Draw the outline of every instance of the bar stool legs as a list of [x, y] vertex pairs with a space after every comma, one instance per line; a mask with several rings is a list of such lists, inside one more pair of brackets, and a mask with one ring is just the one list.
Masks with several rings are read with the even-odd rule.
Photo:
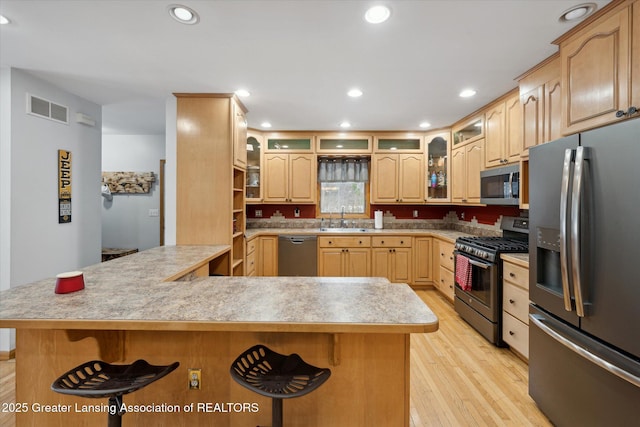
[[247, 350], [237, 357], [230, 367], [230, 373], [233, 379], [241, 385], [261, 395], [272, 398], [272, 427], [282, 427], [283, 419], [283, 399], [295, 398], [308, 394], [320, 386], [330, 377], [331, 373], [329, 369], [316, 367], [308, 364], [297, 354], [292, 354], [287, 356], [277, 353], [262, 345], [257, 345]]

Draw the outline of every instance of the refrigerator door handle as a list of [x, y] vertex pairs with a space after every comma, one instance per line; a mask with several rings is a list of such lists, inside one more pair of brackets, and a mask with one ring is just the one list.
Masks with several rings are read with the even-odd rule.
[[564, 305], [565, 310], [571, 312], [572, 310], [570, 287], [569, 264], [569, 241], [568, 237], [569, 205], [569, 193], [571, 178], [572, 167], [574, 160], [575, 151], [571, 149], [566, 149], [565, 152], [561, 185], [560, 204], [560, 254], [561, 274]]
[[556, 341], [587, 360], [637, 387], [640, 387], [640, 377], [633, 374], [605, 360], [566, 338], [545, 324], [544, 323], [544, 317], [537, 314], [529, 314], [529, 318], [534, 325]]
[[589, 149], [580, 145], [576, 151], [572, 193], [571, 197], [570, 226], [570, 242], [571, 264], [572, 279], [576, 306], [576, 312], [579, 317], [585, 317], [585, 307], [583, 295], [582, 267], [581, 258], [582, 241], [581, 238], [581, 220], [584, 191], [587, 185], [588, 167]]

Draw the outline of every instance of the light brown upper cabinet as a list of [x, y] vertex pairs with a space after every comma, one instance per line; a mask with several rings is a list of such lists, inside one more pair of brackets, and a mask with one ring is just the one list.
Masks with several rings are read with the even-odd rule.
[[298, 153], [266, 153], [264, 156], [264, 188], [263, 190], [264, 202], [297, 203], [315, 203], [316, 197], [316, 159], [314, 154]]
[[233, 100], [232, 105], [232, 115], [233, 119], [232, 123], [233, 127], [234, 166], [245, 169], [247, 166], [247, 124], [245, 112], [242, 107], [237, 101]]
[[424, 203], [424, 157], [422, 153], [416, 154], [390, 154], [374, 154], [372, 161], [371, 186], [371, 203], [387, 204], [390, 203]]
[[450, 130], [444, 131], [436, 131], [425, 134], [425, 148], [426, 152], [425, 157], [427, 166], [426, 181], [426, 201], [436, 203], [449, 202], [451, 197], [450, 190], [450, 161], [451, 157]]
[[481, 114], [462, 121], [453, 126], [452, 131], [452, 138], [453, 142], [452, 149], [477, 140], [484, 138], [484, 114]]
[[333, 154], [337, 155], [360, 154], [371, 154], [373, 135], [353, 133], [324, 133], [316, 135], [316, 153], [321, 154]]
[[[571, 134], [607, 124], [636, 115], [639, 105], [631, 103], [631, 64], [635, 62], [630, 56], [632, 35], [631, 16], [631, 5], [620, 8], [614, 8], [580, 30], [560, 40], [560, 50], [562, 73], [563, 108], [562, 113], [562, 134]], [[634, 80], [633, 84], [637, 86], [640, 82]], [[637, 94], [637, 87], [633, 92]], [[638, 8], [637, 3], [633, 7]]]
[[473, 204], [480, 204], [480, 173], [484, 168], [484, 139], [480, 139], [452, 150], [452, 159], [451, 163], [452, 175], [452, 202], [456, 203]]
[[520, 154], [522, 151], [522, 123], [520, 98], [518, 92], [514, 91], [506, 100], [500, 101], [489, 108], [485, 113], [485, 167], [490, 167], [499, 166], [519, 161]]
[[307, 132], [302, 132], [298, 133], [294, 132], [271, 132], [264, 134], [265, 143], [264, 152], [285, 152], [289, 153], [294, 152], [299, 152], [314, 153], [314, 134]]
[[262, 201], [262, 188], [263, 178], [262, 174], [263, 154], [263, 138], [262, 134], [250, 130], [247, 135], [247, 140], [246, 144], [247, 150], [247, 169], [246, 192], [246, 199], [247, 203], [258, 203]]
[[562, 136], [561, 131], [562, 106], [561, 75], [560, 59], [559, 54], [554, 54], [519, 78], [520, 95], [522, 112], [522, 150], [526, 151], [530, 147], [554, 140]]

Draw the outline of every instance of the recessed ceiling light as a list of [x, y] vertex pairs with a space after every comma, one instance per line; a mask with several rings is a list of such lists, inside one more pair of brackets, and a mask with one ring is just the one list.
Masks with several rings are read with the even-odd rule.
[[559, 19], [560, 22], [571, 22], [579, 20], [584, 18], [593, 13], [597, 9], [597, 5], [594, 3], [583, 3], [575, 6], [569, 9], [562, 13]]
[[363, 93], [360, 89], [356, 88], [353, 88], [347, 92], [347, 95], [350, 97], [355, 97], [353, 98], [359, 97], [363, 95]]
[[431, 124], [427, 122], [421, 122], [419, 125], [420, 128], [427, 128], [431, 126]]
[[340, 125], [340, 127], [344, 128], [348, 128], [352, 126], [351, 125], [348, 121], [343, 121]]
[[181, 5], [174, 4], [168, 7], [169, 13], [174, 19], [181, 23], [191, 25], [195, 24], [199, 22], [199, 15], [192, 9], [188, 7]]
[[272, 126], [270, 122], [269, 122], [266, 121], [261, 123], [261, 127], [266, 128], [271, 128]]
[[383, 22], [387, 20], [390, 16], [391, 12], [389, 8], [385, 6], [381, 5], [377, 5], [368, 9], [365, 14], [365, 20], [370, 23], [374, 24], [378, 24]]
[[466, 89], [462, 91], [461, 91], [459, 95], [461, 97], [465, 98], [474, 96], [476, 93], [476, 91], [472, 89]]
[[4, 15], [0, 15], [0, 25], [10, 24], [10, 20], [6, 17]]
[[240, 97], [248, 97], [250, 96], [250, 92], [244, 89], [240, 89], [235, 91], [235, 94]]

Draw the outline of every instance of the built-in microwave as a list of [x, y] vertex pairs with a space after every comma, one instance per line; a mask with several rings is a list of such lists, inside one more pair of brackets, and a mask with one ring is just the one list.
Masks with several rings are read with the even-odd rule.
[[489, 169], [481, 172], [481, 203], [485, 204], [500, 205], [519, 205], [519, 191], [520, 171], [519, 164], [514, 165]]

